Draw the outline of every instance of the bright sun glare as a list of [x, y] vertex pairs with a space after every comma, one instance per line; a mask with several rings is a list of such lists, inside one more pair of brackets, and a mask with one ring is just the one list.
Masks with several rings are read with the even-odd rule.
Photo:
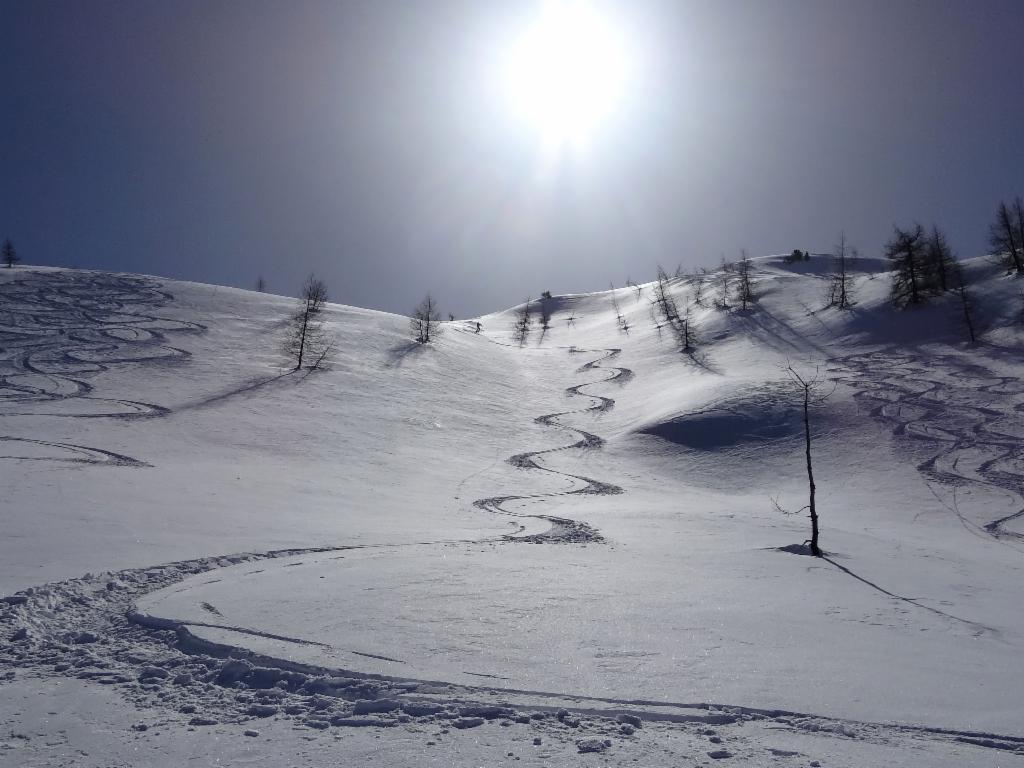
[[532, 24], [511, 44], [502, 63], [506, 98], [515, 114], [537, 130], [548, 147], [583, 143], [596, 128], [614, 112], [625, 90], [630, 73], [630, 58], [624, 38], [594, 4], [585, 0], [545, 0]]

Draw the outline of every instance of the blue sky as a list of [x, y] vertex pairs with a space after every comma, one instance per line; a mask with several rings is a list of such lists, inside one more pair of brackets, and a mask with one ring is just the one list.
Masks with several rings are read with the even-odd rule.
[[894, 224], [937, 222], [963, 257], [984, 252], [988, 224], [998, 201], [1024, 192], [1023, 4], [1019, 2], [795, 2], [594, 2], [637, 55], [628, 90], [582, 148], [543, 149], [536, 134], [515, 119], [494, 70], [495, 53], [536, 16], [536, 3], [460, 0], [428, 2], [19, 1], [0, 0], [3, 55], [0, 70], [0, 237], [11, 237], [26, 262], [124, 270], [251, 287], [262, 273], [273, 292], [294, 293], [310, 270], [324, 277], [335, 301], [407, 313], [429, 288], [445, 310], [464, 316], [502, 308], [543, 291], [585, 291], [652, 277], [656, 264], [713, 265], [745, 248], [752, 254], [831, 247], [842, 229], [864, 255], [878, 255]]

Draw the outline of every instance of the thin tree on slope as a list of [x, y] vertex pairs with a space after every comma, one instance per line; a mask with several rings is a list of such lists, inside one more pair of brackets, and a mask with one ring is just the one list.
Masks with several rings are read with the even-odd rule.
[[442, 329], [439, 312], [435, 301], [429, 292], [416, 308], [410, 320], [410, 327], [416, 341], [421, 344], [428, 344], [441, 334]]
[[905, 230], [895, 227], [893, 236], [886, 245], [885, 254], [891, 263], [893, 272], [891, 298], [894, 304], [902, 306], [919, 304], [923, 302], [926, 276], [926, 240], [924, 230], [920, 224], [916, 224], [912, 229]]
[[834, 249], [834, 269], [829, 288], [828, 305], [840, 309], [850, 309], [853, 305], [853, 293], [852, 276], [850, 271], [851, 263], [857, 256], [857, 251], [846, 244], [845, 233], [841, 233], [840, 238]]
[[294, 371], [301, 369], [304, 364], [312, 370], [321, 367], [333, 348], [333, 339], [330, 333], [325, 329], [322, 317], [322, 311], [327, 299], [327, 288], [324, 282], [310, 274], [303, 285], [300, 295], [298, 307], [288, 322], [284, 350], [287, 355], [295, 361]]
[[1024, 273], [1024, 202], [1018, 195], [1010, 206], [1000, 201], [995, 220], [990, 227], [990, 243], [994, 254], [1008, 271], [1012, 271], [1019, 275]]
[[809, 544], [813, 556], [823, 557], [819, 544], [819, 520], [816, 504], [816, 487], [814, 479], [811, 454], [812, 438], [810, 424], [810, 412], [812, 407], [830, 397], [834, 389], [822, 395], [821, 390], [825, 382], [817, 368], [813, 375], [801, 374], [789, 363], [785, 370], [790, 380], [797, 390], [801, 399], [805, 441], [805, 456], [809, 495], [809, 503], [799, 511], [808, 510], [811, 522], [811, 538], [803, 543]]

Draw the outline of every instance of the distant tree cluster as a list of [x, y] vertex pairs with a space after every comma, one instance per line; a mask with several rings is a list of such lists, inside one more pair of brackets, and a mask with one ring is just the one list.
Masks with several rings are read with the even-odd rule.
[[889, 259], [893, 273], [891, 295], [892, 302], [900, 307], [924, 303], [929, 296], [940, 294], [954, 287], [954, 281], [960, 281], [959, 269], [944, 234], [934, 225], [929, 233], [918, 223], [907, 229], [896, 227], [893, 236], [885, 246], [885, 256]]
[[531, 307], [532, 299], [528, 296], [521, 309], [516, 313], [516, 317], [513, 328], [513, 338], [519, 346], [524, 346], [528, 338], [532, 326]]
[[691, 352], [695, 347], [697, 342], [694, 323], [693, 324], [690, 308], [688, 304], [680, 311], [671, 290], [672, 280], [660, 265], [654, 288], [653, 311], [656, 317], [656, 322], [660, 333], [661, 321], [674, 334], [683, 352]]
[[810, 256], [809, 252], [798, 249], [794, 249], [791, 253], [784, 257], [784, 263], [791, 264], [803, 261], [810, 261]]

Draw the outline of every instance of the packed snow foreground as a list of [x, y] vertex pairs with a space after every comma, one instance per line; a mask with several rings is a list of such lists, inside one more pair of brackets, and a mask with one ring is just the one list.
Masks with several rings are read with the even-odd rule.
[[[653, 286], [547, 299], [548, 329], [535, 320], [522, 345], [515, 327], [523, 307], [446, 327], [429, 345], [410, 340], [406, 318], [332, 304], [323, 313], [338, 343], [329, 368], [291, 372], [278, 348], [294, 299], [132, 275], [26, 268], [0, 270], [2, 534], [0, 545], [0, 760], [3, 766], [341, 765], [373, 761], [384, 765], [1009, 765], [1024, 759], [1024, 610], [1024, 391], [1018, 283], [980, 260], [970, 263], [983, 340], [967, 345], [952, 302], [899, 312], [887, 304], [888, 278], [867, 261], [855, 278], [857, 305], [845, 311], [823, 307], [828, 281], [819, 264], [755, 260], [757, 303], [745, 310], [695, 303], [693, 281], [672, 280], [669, 289], [679, 305], [688, 304], [698, 343], [686, 354], [652, 308]], [[834, 391], [811, 409], [811, 425], [824, 558], [808, 557], [803, 422], [787, 367], [821, 376]]]

